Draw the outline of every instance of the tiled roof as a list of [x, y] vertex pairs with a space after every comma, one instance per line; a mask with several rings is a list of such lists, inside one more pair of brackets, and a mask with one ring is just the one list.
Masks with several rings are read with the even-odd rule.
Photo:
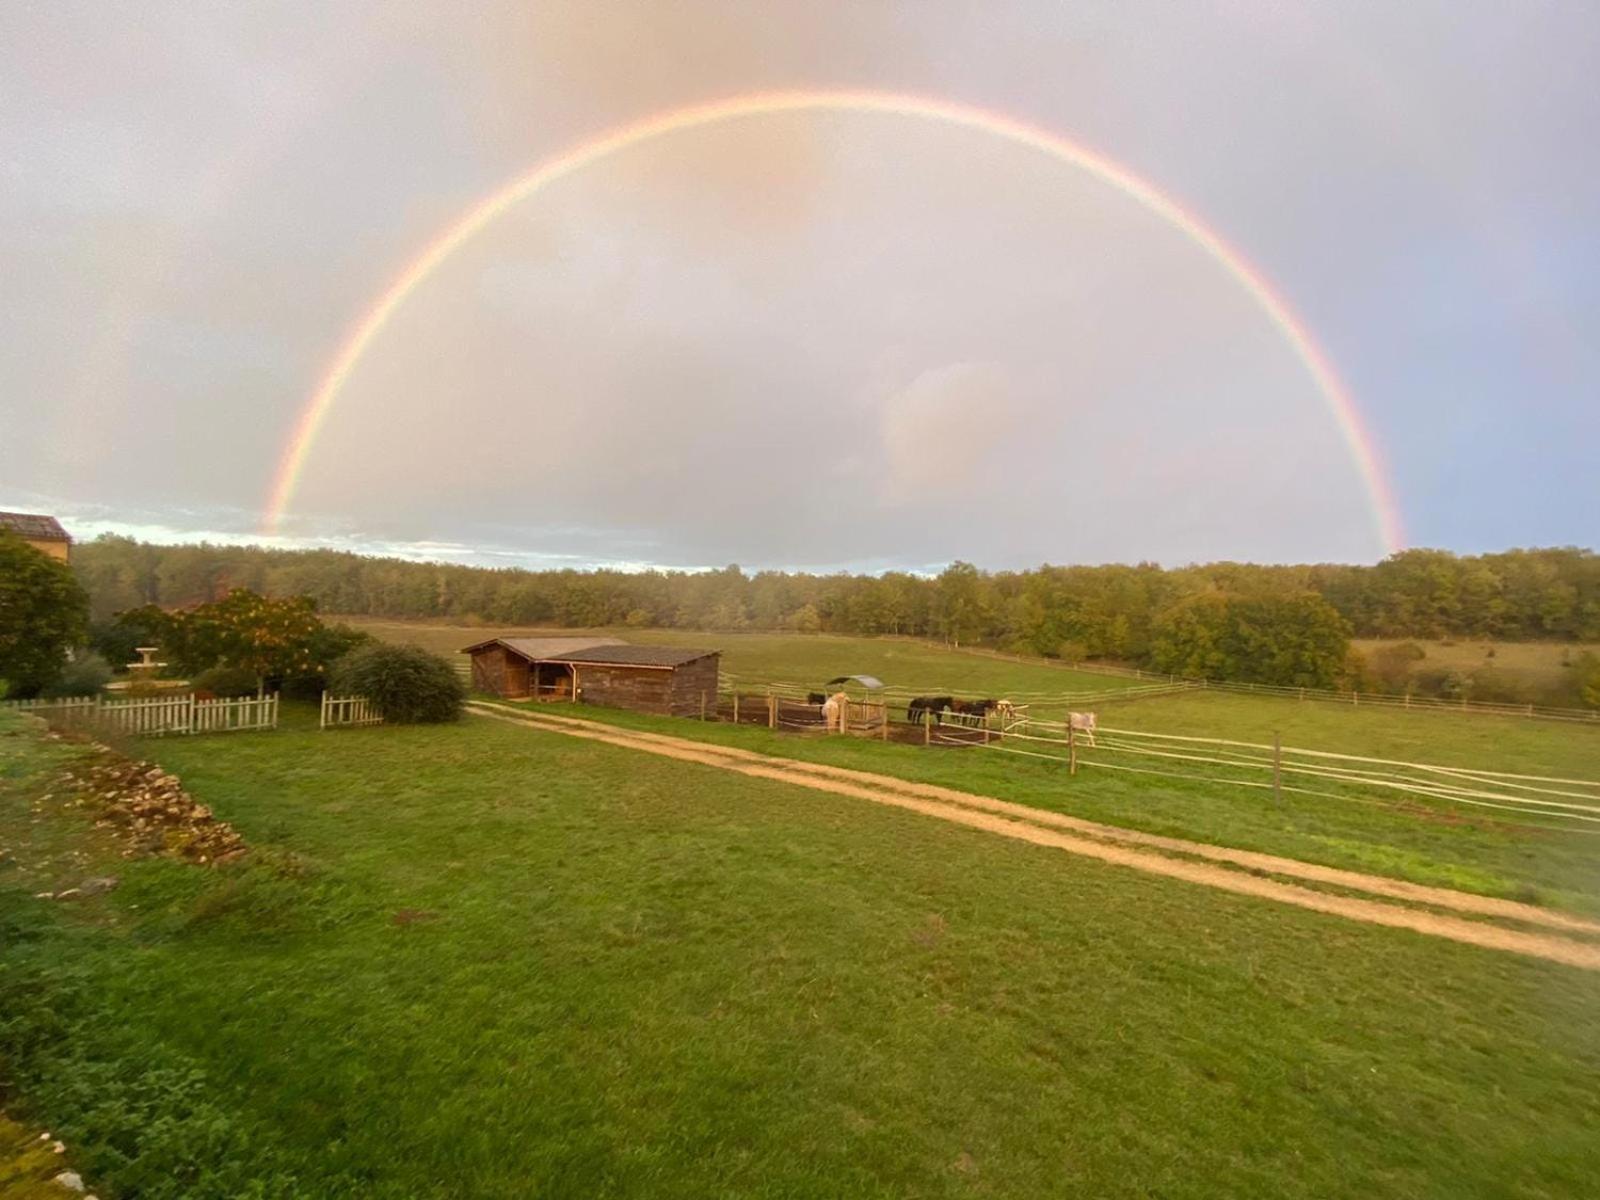
[[25, 539], [36, 541], [71, 541], [70, 536], [54, 516], [4, 512], [0, 512], [0, 528], [11, 529]]

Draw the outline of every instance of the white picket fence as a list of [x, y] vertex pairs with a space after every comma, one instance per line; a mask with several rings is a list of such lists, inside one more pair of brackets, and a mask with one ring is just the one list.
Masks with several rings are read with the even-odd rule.
[[0, 702], [0, 706], [35, 713], [58, 725], [96, 730], [108, 734], [143, 735], [182, 734], [266, 730], [278, 727], [279, 696], [199, 699], [190, 693], [119, 699], [92, 697], [24, 700]]
[[380, 724], [384, 720], [374, 705], [366, 697], [335, 697], [325, 692], [322, 696], [321, 707], [321, 728], [366, 726]]

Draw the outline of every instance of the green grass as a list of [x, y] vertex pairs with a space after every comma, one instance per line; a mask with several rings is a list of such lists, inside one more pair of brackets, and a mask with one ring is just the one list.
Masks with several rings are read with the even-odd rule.
[[[1514, 823], [1506, 813], [1374, 802], [1376, 792], [1342, 802], [1287, 792], [1279, 802], [1266, 790], [1232, 787], [1211, 778], [1177, 779], [1083, 768], [1071, 777], [1060, 763], [980, 749], [881, 743], [875, 739], [786, 733], [753, 726], [658, 717], [595, 706], [526, 704], [515, 706], [742, 747], [764, 753], [821, 762], [952, 787], [1127, 828], [1282, 855], [1298, 859], [1590, 913], [1600, 913], [1600, 836], [1568, 828], [1543, 829]], [[1259, 705], [1260, 699], [1211, 696], [1223, 704]], [[1155, 700], [1127, 704], [1128, 714], [1170, 702]], [[1208, 699], [1196, 696], [1203, 725]], [[1316, 721], [1320, 706], [1310, 705], [1310, 720]], [[1084, 750], [1085, 762], [1103, 755]], [[1105, 762], [1126, 761], [1107, 752]]]
[[[1600, 720], [1587, 724], [1342, 704], [1234, 694], [1213, 690], [1122, 702], [1095, 701], [1103, 722], [1135, 729], [1269, 742], [1275, 730], [1289, 743], [1311, 748], [1515, 772], [1600, 778]], [[840, 673], [874, 673], [898, 687], [978, 696], [1120, 688], [1141, 681], [1030, 662], [1019, 663], [902, 640], [783, 634], [717, 634], [655, 630], [614, 630], [606, 632], [636, 641], [723, 647], [723, 669], [748, 680], [796, 681], [813, 687]], [[496, 633], [528, 632], [355, 619], [351, 621], [385, 640], [406, 641], [446, 654]], [[1033, 706], [1039, 715], [1059, 717], [1058, 706], [1043, 702]]]
[[[1415, 641], [1424, 651], [1426, 657], [1415, 664], [1415, 669], [1449, 668], [1468, 674], [1480, 668], [1490, 667], [1510, 680], [1540, 692], [1562, 684], [1567, 670], [1566, 664], [1585, 652], [1600, 653], [1600, 644], [1556, 642], [1507, 642], [1468, 639], [1456, 641]], [[1410, 639], [1358, 639], [1352, 644], [1368, 657], [1380, 647]]]
[[[0, 976], [0, 1043], [26, 1112], [82, 1148], [90, 1186], [109, 1196], [525, 1197], [590, 1196], [1585, 1196], [1600, 1169], [1600, 976], [1161, 880], [850, 800], [484, 721], [434, 729], [306, 730], [161, 741], [145, 747], [257, 847], [251, 864], [212, 872], [165, 861], [124, 862], [81, 814], [31, 809], [62, 746], [9, 735], [16, 719], [0, 714], [0, 838], [12, 852], [0, 872], [6, 954]], [[120, 889], [73, 906], [30, 899], [44, 881], [109, 870], [123, 877]]]
[[721, 649], [723, 671], [753, 681], [794, 683], [818, 690], [830, 678], [851, 674], [873, 674], [892, 687], [914, 690], [939, 690], [978, 695], [1115, 689], [1138, 684], [1138, 679], [1076, 670], [1039, 661], [1015, 662], [950, 650], [909, 639], [768, 633], [729, 633], [651, 629], [519, 629], [420, 624], [355, 617], [337, 617], [382, 639], [420, 645], [441, 654], [454, 654], [465, 646], [495, 636], [573, 636], [589, 632], [640, 643]]

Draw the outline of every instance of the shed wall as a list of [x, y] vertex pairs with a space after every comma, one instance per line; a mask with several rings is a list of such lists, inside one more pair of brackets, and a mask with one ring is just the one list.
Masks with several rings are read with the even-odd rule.
[[715, 712], [716, 708], [720, 655], [712, 654], [679, 667], [672, 674], [671, 714], [681, 716], [700, 716], [703, 696], [710, 711]]
[[672, 711], [672, 696], [671, 681], [674, 673], [670, 669], [646, 668], [604, 664], [577, 666], [580, 697], [585, 702], [668, 716]]

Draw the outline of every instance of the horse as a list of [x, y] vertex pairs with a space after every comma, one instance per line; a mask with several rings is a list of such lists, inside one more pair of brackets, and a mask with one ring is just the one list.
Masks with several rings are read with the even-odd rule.
[[838, 731], [843, 733], [850, 699], [846, 692], [841, 691], [825, 699], [822, 709], [825, 727], [829, 732]]
[[1014, 719], [1017, 713], [1017, 707], [1010, 699], [1005, 698], [995, 701], [995, 711], [1005, 720]]
[[1095, 747], [1094, 733], [1097, 723], [1096, 712], [1069, 712], [1067, 723], [1070, 729], [1084, 734], [1090, 747]]
[[985, 718], [991, 711], [996, 711], [999, 706], [1000, 702], [993, 699], [986, 699], [974, 701], [966, 701], [957, 699], [952, 702], [952, 710], [959, 714], [974, 716], [980, 718]]
[[824, 705], [829, 697], [823, 693], [810, 692], [807, 696], [807, 703], [814, 705]]
[[955, 702], [951, 696], [923, 696], [912, 698], [907, 707], [907, 721], [913, 723], [925, 723], [930, 715], [935, 724], [941, 724], [943, 711], [954, 708]]

